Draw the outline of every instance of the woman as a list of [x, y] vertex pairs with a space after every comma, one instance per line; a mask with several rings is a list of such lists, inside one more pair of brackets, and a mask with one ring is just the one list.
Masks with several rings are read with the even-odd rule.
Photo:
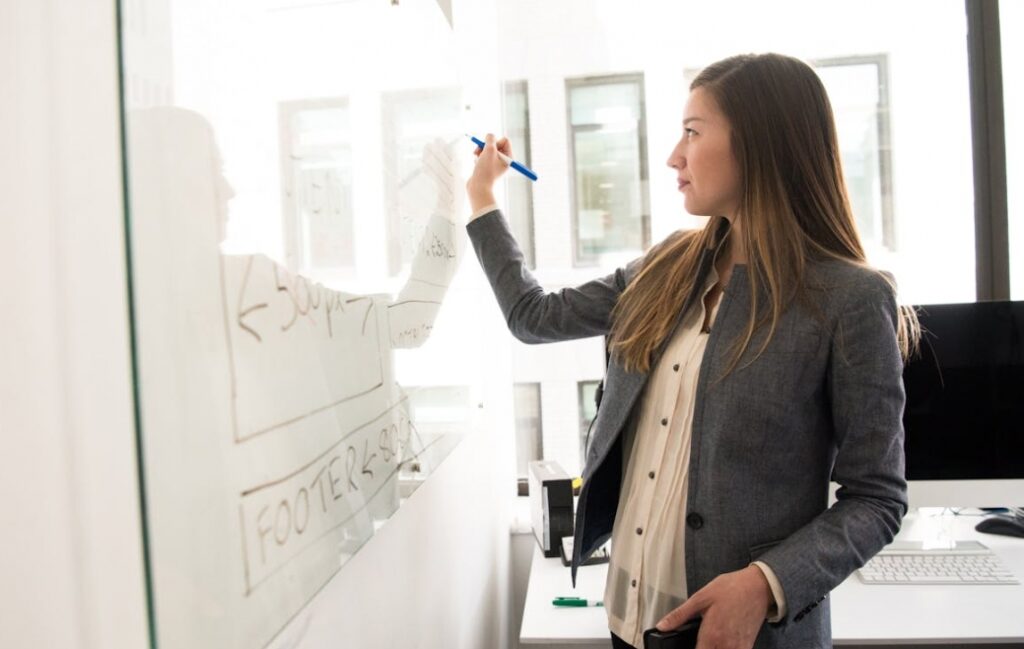
[[[611, 535], [612, 551], [605, 602], [615, 647], [642, 647], [642, 631], [655, 625], [664, 630], [701, 616], [698, 648], [830, 647], [831, 633], [827, 593], [894, 538], [906, 509], [902, 424], [902, 364], [919, 336], [913, 312], [897, 308], [893, 280], [867, 266], [841, 172], [835, 126], [827, 94], [812, 68], [793, 58], [769, 54], [736, 56], [711, 65], [692, 82], [683, 117], [683, 135], [670, 156], [688, 212], [712, 217], [702, 230], [675, 233], [611, 276], [546, 295], [525, 267], [522, 256], [494, 202], [491, 187], [505, 169], [495, 151], [512, 155], [507, 142], [489, 136], [466, 187], [475, 214], [467, 230], [513, 334], [529, 344], [608, 334], [612, 352], [577, 509], [573, 570]], [[829, 479], [840, 484], [835, 505], [828, 507]]]

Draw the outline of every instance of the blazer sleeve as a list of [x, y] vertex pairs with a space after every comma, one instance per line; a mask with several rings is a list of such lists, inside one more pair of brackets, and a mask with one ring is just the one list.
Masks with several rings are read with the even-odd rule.
[[639, 258], [610, 274], [575, 287], [547, 293], [539, 284], [527, 267], [522, 253], [504, 217], [499, 210], [494, 210], [468, 223], [467, 230], [473, 247], [512, 334], [522, 342], [534, 344], [605, 335], [610, 331], [612, 310], [631, 277], [635, 275], [643, 259]]
[[782, 623], [800, 621], [825, 595], [894, 539], [907, 509], [902, 416], [906, 398], [902, 378], [903, 363], [897, 341], [898, 310], [893, 289], [879, 274], [864, 275], [844, 299], [832, 341], [827, 383], [837, 453], [831, 478], [839, 484], [836, 503], [790, 537], [758, 558], [773, 568], [784, 590], [788, 611]]

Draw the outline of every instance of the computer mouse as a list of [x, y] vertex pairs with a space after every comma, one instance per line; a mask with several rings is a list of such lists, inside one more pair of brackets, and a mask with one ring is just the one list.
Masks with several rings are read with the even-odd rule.
[[1020, 537], [1024, 538], [1024, 520], [1011, 515], [998, 514], [987, 517], [978, 523], [975, 528], [979, 532]]

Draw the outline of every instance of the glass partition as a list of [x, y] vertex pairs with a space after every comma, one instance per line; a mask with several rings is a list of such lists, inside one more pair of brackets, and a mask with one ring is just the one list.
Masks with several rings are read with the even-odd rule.
[[476, 79], [494, 77], [472, 38], [473, 9], [463, 12], [465, 28], [452, 20], [450, 3], [421, 0], [314, 3], [289, 0], [202, 2], [198, 0], [124, 0], [122, 34], [127, 201], [140, 434], [155, 638], [159, 647], [265, 647], [439, 466], [463, 436], [480, 425], [481, 380], [486, 356], [474, 318], [485, 287], [458, 279], [477, 265], [465, 264], [463, 187], [474, 147], [461, 135], [475, 119], [499, 124], [500, 84], [474, 85]]

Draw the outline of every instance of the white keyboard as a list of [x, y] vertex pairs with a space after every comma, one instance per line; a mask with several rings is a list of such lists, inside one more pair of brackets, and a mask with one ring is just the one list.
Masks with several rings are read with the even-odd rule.
[[897, 542], [889, 545], [858, 571], [858, 576], [864, 584], [956, 584], [969, 585], [1020, 584], [1019, 580], [1009, 571], [989, 548], [979, 542], [965, 541], [957, 543], [954, 549], [922, 549], [921, 543]]

